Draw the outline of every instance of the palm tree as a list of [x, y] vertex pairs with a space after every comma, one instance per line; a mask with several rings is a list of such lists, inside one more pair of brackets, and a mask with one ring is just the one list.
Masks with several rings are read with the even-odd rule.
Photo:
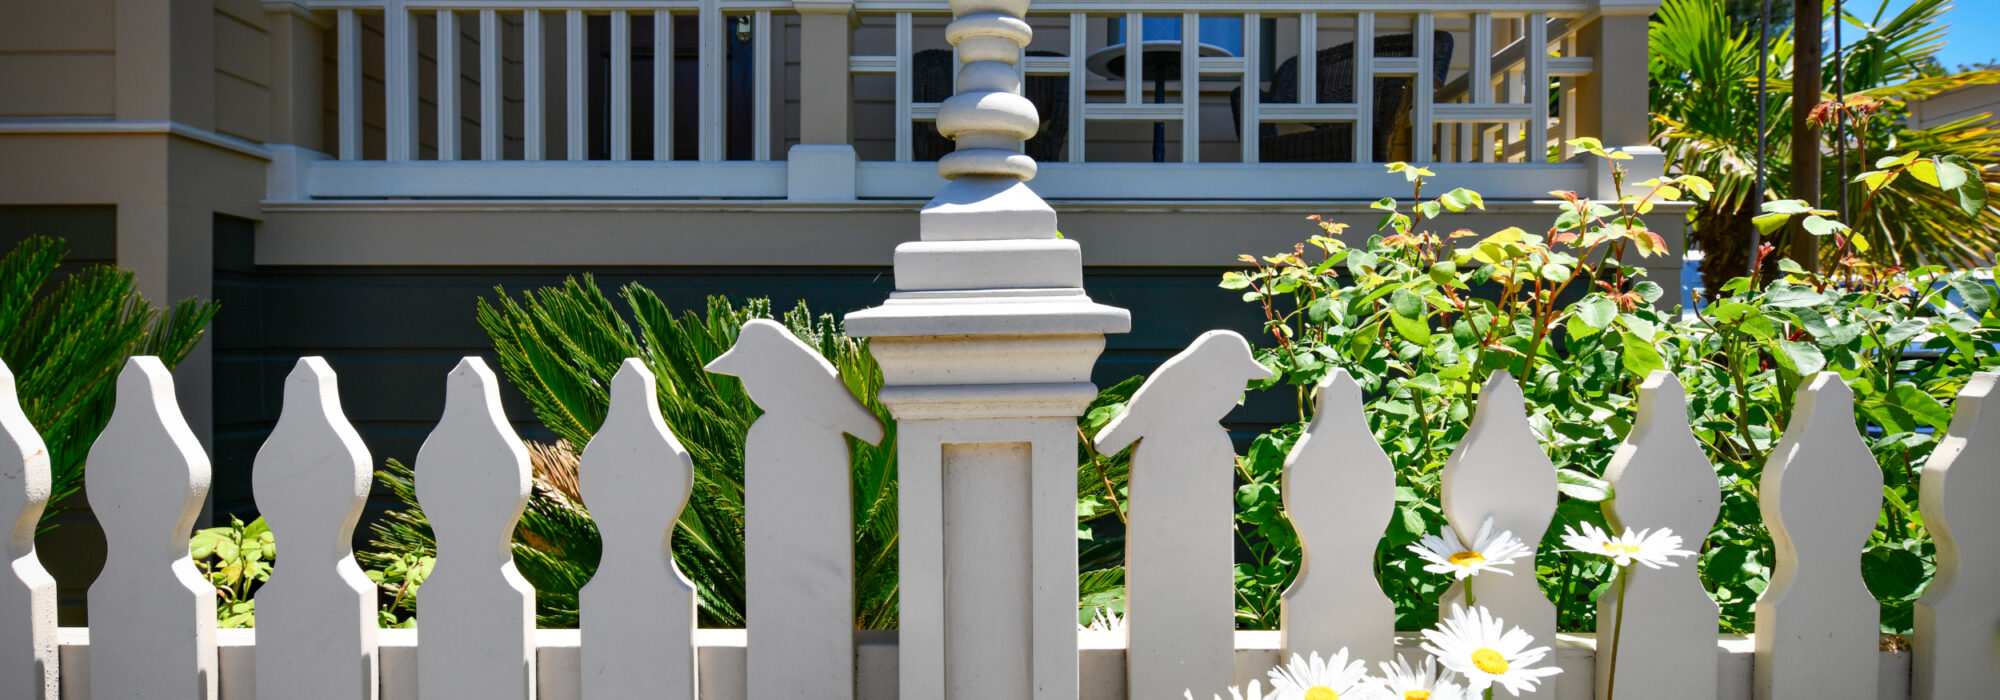
[[[1704, 252], [1703, 285], [1712, 290], [1747, 270], [1753, 240], [1758, 136], [1758, 47], [1755, 27], [1733, 19], [1725, 0], [1666, 0], [1651, 26], [1651, 101], [1657, 117], [1653, 132], [1672, 169], [1706, 177], [1717, 184], [1716, 195], [1690, 212], [1691, 241]], [[1824, 74], [1843, 73], [1846, 93], [1852, 98], [1844, 154], [1837, 141], [1824, 145], [1822, 187], [1828, 206], [1838, 202], [1840, 188], [1848, 187], [1847, 201], [1858, 204], [1866, 196], [1859, 184], [1839, 182], [1841, 171], [1853, 176], [1872, 169], [1874, 159], [1919, 150], [1924, 156], [1957, 156], [1985, 164], [2000, 150], [2000, 132], [1971, 119], [1920, 130], [1907, 128], [1903, 121], [1907, 103], [1965, 85], [2000, 82], [2000, 72], [1985, 70], [1939, 75], [1935, 58], [1949, 32], [1941, 17], [1951, 7], [1946, 0], [1918, 0], [1896, 14], [1885, 0], [1871, 15], [1843, 14], [1839, 19], [1858, 31], [1837, 59], [1829, 51]], [[1867, 220], [1851, 222], [1869, 244], [1868, 257], [1891, 264], [1988, 264], [2000, 247], [2000, 210], [1982, 203], [1968, 212], [1958, 197], [1912, 179], [1897, 182], [1873, 201]], [[1783, 30], [1770, 37], [1765, 62], [1770, 117], [1762, 133], [1768, 142], [1763, 163], [1771, 199], [1787, 198], [1789, 191], [1789, 133], [1791, 35]], [[2000, 195], [2000, 171], [1980, 168], [1987, 193]]]

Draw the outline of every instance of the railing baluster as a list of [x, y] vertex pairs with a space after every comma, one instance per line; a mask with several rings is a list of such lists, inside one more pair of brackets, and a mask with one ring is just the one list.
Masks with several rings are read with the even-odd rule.
[[566, 12], [565, 66], [567, 98], [566, 103], [566, 159], [573, 161], [587, 160], [588, 154], [585, 145], [586, 126], [585, 91], [585, 46], [586, 42], [585, 17], [583, 11], [573, 9]]
[[1395, 608], [1374, 575], [1374, 557], [1395, 508], [1395, 468], [1369, 428], [1363, 409], [1362, 389], [1344, 369], [1333, 369], [1317, 386], [1313, 419], [1283, 464], [1283, 499], [1305, 554], [1293, 585], [1284, 592], [1281, 610], [1281, 658], [1314, 653], [1330, 655], [1345, 647], [1354, 657], [1376, 662], [1394, 659]]
[[580, 593], [582, 699], [613, 700], [644, 697], [695, 700], [699, 683], [694, 633], [697, 622], [695, 589], [674, 561], [670, 541], [674, 525], [690, 496], [694, 471], [689, 454], [665, 425], [658, 403], [656, 377], [639, 359], [627, 359], [612, 380], [609, 412], [581, 456], [580, 487], [603, 538], [602, 563]]
[[501, 160], [504, 132], [501, 108], [504, 96], [504, 81], [501, 75], [501, 59], [502, 37], [498, 11], [491, 9], [480, 10], [481, 84], [481, 117], [480, 124], [482, 160]]
[[609, 101], [610, 159], [614, 161], [625, 161], [630, 159], [630, 83], [630, 69], [631, 61], [629, 12], [622, 10], [611, 11], [609, 22], [610, 40]]
[[1318, 29], [1318, 13], [1306, 12], [1299, 16], [1298, 83], [1298, 104], [1312, 105], [1318, 103], [1317, 58]]
[[1144, 102], [1141, 87], [1143, 76], [1143, 14], [1139, 12], [1128, 12], [1125, 16], [1125, 51], [1124, 74], [1125, 104], [1134, 105]]
[[[1555, 514], [1557, 489], [1556, 471], [1540, 444], [1525, 414], [1526, 398], [1510, 373], [1502, 371], [1492, 374], [1481, 390], [1469, 429], [1441, 470], [1442, 510], [1450, 527], [1468, 544], [1490, 517], [1494, 534], [1509, 531], [1528, 547], [1528, 555], [1507, 567], [1514, 575], [1483, 575], [1453, 584], [1440, 602], [1445, 607], [1466, 602], [1466, 584], [1476, 582], [1475, 602], [1536, 638], [1538, 645], [1555, 643], [1556, 611], [1536, 579], [1540, 543]], [[1524, 697], [1546, 700], [1555, 696], [1553, 685], [1544, 684]], [[1419, 61], [1419, 83], [1429, 79], [1427, 61]], [[1419, 45], [1429, 29], [1427, 22], [1420, 22]]]
[[1182, 163], [1199, 163], [1201, 142], [1200, 131], [1201, 89], [1200, 56], [1200, 14], [1192, 12], [1182, 14], [1181, 89], [1183, 106], [1182, 125]]
[[669, 161], [673, 159], [673, 124], [672, 101], [674, 62], [673, 45], [674, 25], [671, 13], [665, 10], [654, 11], [653, 109], [654, 161]]
[[836, 369], [783, 325], [765, 318], [746, 322], [734, 347], [708, 364], [709, 372], [739, 377], [752, 400], [764, 411], [749, 430], [744, 448], [746, 581], [748, 611], [747, 698], [851, 697], [853, 685], [853, 532], [848, 434], [868, 443], [879, 443], [885, 434], [880, 420], [852, 396]]
[[895, 160], [899, 162], [909, 162], [914, 159], [913, 148], [914, 130], [912, 109], [914, 85], [913, 64], [913, 17], [909, 11], [896, 13], [895, 26]]
[[726, 68], [723, 52], [725, 45], [725, 21], [718, 0], [699, 0], [699, 49], [700, 101], [698, 109], [702, 117], [699, 132], [699, 158], [703, 161], [723, 161], [726, 157], [726, 128], [725, 92]]
[[2000, 628], [2000, 599], [1992, 594], [2000, 588], [2000, 557], [1991, 543], [2000, 540], [2000, 510], [1992, 506], [2000, 497], [2000, 373], [1976, 373], [1958, 395], [1951, 427], [1922, 469], [1919, 500], [1924, 523], [1937, 544], [1936, 577], [1915, 606], [1912, 700], [1947, 700], [1974, 697], [2000, 687], [2000, 665], [1994, 661], [1993, 631]]
[[1356, 118], [1353, 130], [1355, 139], [1354, 156], [1355, 162], [1366, 163], [1374, 161], [1372, 142], [1374, 111], [1374, 58], [1375, 16], [1373, 12], [1362, 11], [1356, 15], [1356, 33], [1354, 43], [1355, 90]]
[[1879, 605], [1864, 582], [1858, 560], [1875, 527], [1882, 504], [1882, 473], [1856, 428], [1851, 390], [1837, 373], [1820, 373], [1798, 392], [1791, 419], [1764, 469], [1760, 484], [1760, 509], [1777, 553], [1769, 584], [1755, 605], [1755, 654], [1752, 674], [1755, 696], [1761, 700], [1797, 700], [1854, 696], [1861, 689], [1877, 689], [1879, 672]]
[[1243, 20], [1244, 71], [1241, 80], [1242, 101], [1241, 130], [1241, 160], [1245, 163], [1256, 163], [1260, 158], [1261, 118], [1259, 111], [1261, 100], [1261, 13], [1246, 13]]
[[1232, 684], [1235, 676], [1233, 544], [1233, 449], [1219, 421], [1233, 408], [1247, 381], [1272, 376], [1252, 358], [1247, 341], [1231, 331], [1209, 331], [1157, 370], [1134, 395], [1125, 412], [1107, 424], [1094, 440], [1101, 453], [1112, 454], [1138, 442], [1132, 458], [1127, 553], [1129, 651], [1127, 677], [1131, 698], [1169, 698], [1193, 688], [1205, 694]]
[[[1478, 105], [1486, 105], [1494, 103], [1492, 86], [1493, 16], [1489, 11], [1472, 15], [1470, 62], [1468, 80], [1469, 102]], [[1465, 152], [1463, 160], [1469, 162], [1491, 161], [1493, 157], [1490, 144], [1484, 144], [1483, 130], [1479, 130], [1475, 123], [1470, 130], [1462, 128], [1458, 132], [1463, 142], [1462, 148]], [[1487, 145], [1484, 150], [1479, 150], [1478, 145]]]
[[545, 159], [545, 109], [546, 105], [544, 39], [541, 9], [530, 9], [523, 12], [523, 66], [524, 160], [539, 161]]
[[444, 414], [417, 454], [416, 495], [433, 525], [438, 555], [432, 572], [419, 590], [417, 602], [423, 639], [417, 677], [423, 700], [525, 700], [533, 697], [536, 679], [535, 594], [516, 569], [510, 550], [513, 531], [530, 494], [528, 453], [502, 415], [496, 377], [478, 357], [467, 357], [448, 375]]
[[753, 16], [753, 80], [752, 159], [759, 161], [771, 161], [772, 89], [773, 51], [778, 42], [773, 30], [770, 11], [759, 9]]
[[211, 700], [217, 696], [219, 671], [216, 643], [216, 591], [196, 570], [187, 544], [211, 482], [210, 462], [179, 411], [171, 373], [155, 356], [130, 357], [117, 379], [113, 414], [88, 453], [85, 493], [103, 531], [108, 555], [102, 572], [90, 586], [87, 601], [91, 625], [88, 678], [92, 697], [161, 700]]
[[1421, 163], [1433, 161], [1432, 145], [1435, 127], [1432, 108], [1436, 82], [1434, 66], [1435, 46], [1435, 15], [1430, 12], [1421, 12], [1417, 14], [1414, 28], [1417, 64], [1417, 74], [1412, 78], [1413, 108], [1413, 126], [1411, 162]]
[[337, 74], [338, 108], [336, 116], [338, 127], [338, 156], [340, 160], [359, 160], [362, 156], [362, 99], [361, 24], [355, 9], [340, 9], [337, 15]]
[[1531, 107], [1530, 116], [1526, 131], [1527, 142], [1524, 160], [1530, 163], [1547, 163], [1547, 142], [1549, 103], [1547, 16], [1543, 13], [1531, 13], [1527, 22], [1528, 42], [1525, 83]]
[[436, 11], [436, 38], [435, 61], [436, 77], [437, 159], [443, 161], [457, 160], [459, 156], [460, 114], [460, 98], [459, 41], [456, 15], [451, 9]]
[[1087, 149], [1086, 87], [1089, 75], [1085, 62], [1088, 50], [1088, 14], [1081, 12], [1073, 12], [1069, 14], [1068, 128], [1066, 143], [1069, 163], [1082, 163], [1086, 161]]
[[255, 499], [276, 537], [284, 538], [286, 556], [255, 596], [258, 636], [255, 667], [256, 687], [264, 696], [303, 700], [373, 700], [378, 690], [376, 588], [355, 562], [350, 542], [372, 484], [371, 458], [360, 437], [342, 413], [335, 374], [321, 357], [304, 357], [285, 380], [283, 408], [274, 429], [255, 457], [252, 474]]
[[385, 74], [386, 94], [385, 105], [386, 159], [390, 161], [407, 161], [415, 159], [417, 152], [416, 120], [418, 99], [416, 22], [402, 0], [385, 0], [384, 14]]
[[[1702, 698], [1714, 693], [1718, 683], [1716, 643], [1719, 609], [1704, 588], [1695, 559], [1684, 559], [1674, 567], [1655, 570], [1635, 564], [1624, 569], [1626, 580], [1599, 598], [1597, 617], [1598, 648], [1595, 657], [1596, 697], [1612, 697], [1613, 662], [1621, 698]], [[1675, 374], [1663, 370], [1651, 372], [1639, 389], [1635, 424], [1603, 472], [1615, 495], [1602, 506], [1615, 535], [1627, 528], [1639, 530], [1671, 529], [1689, 550], [1698, 550], [1719, 515], [1720, 495], [1714, 470], [1689, 428], [1685, 391]]]
[[0, 516], [10, 523], [6, 545], [6, 574], [0, 577], [0, 695], [35, 700], [58, 700], [59, 693], [56, 583], [40, 562], [35, 547], [35, 534], [50, 494], [52, 480], [48, 448], [19, 405], [14, 376], [6, 365], [0, 362], [0, 456], [0, 510]]

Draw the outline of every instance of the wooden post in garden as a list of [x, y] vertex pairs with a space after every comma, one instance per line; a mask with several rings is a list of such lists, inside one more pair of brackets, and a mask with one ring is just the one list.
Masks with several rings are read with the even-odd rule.
[[[1822, 65], [1821, 28], [1823, 17], [1821, 0], [1795, 0], [1793, 30], [1793, 99], [1791, 105], [1791, 196], [1815, 207], [1820, 206], [1820, 129], [1810, 122], [1810, 113], [1820, 100]], [[1815, 236], [1803, 228], [1802, 219], [1786, 225], [1790, 240], [1785, 255], [1808, 271], [1817, 270], [1817, 241]]]
[[1021, 93], [1016, 64], [1033, 33], [1023, 20], [1029, 0], [950, 0], [954, 19], [945, 32], [965, 63], [958, 75], [958, 93], [942, 105], [936, 123], [959, 147], [939, 161], [939, 173], [952, 181], [920, 212], [920, 240], [896, 248], [895, 290], [884, 305], [847, 315], [846, 332], [868, 339], [885, 377], [879, 397], [899, 422], [900, 693], [903, 698], [1057, 700], [1077, 697], [1076, 419], [1097, 394], [1089, 376], [1108, 334], [1128, 331], [1129, 313], [1093, 302], [1083, 291], [1080, 247], [1058, 235], [1054, 210], [1024, 184], [1037, 170], [1020, 145], [1039, 127], [1036, 109]]

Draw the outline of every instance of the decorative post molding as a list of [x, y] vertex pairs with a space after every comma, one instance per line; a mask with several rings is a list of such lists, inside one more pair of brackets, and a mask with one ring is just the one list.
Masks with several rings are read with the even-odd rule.
[[796, 201], [851, 201], [855, 199], [857, 154], [851, 143], [852, 79], [849, 67], [854, 21], [853, 0], [794, 0], [793, 6], [800, 19], [801, 80], [800, 85], [800, 143], [791, 147], [787, 156], [787, 198]]
[[0, 511], [0, 518], [10, 519], [5, 554], [6, 577], [0, 580], [0, 696], [39, 700], [58, 699], [57, 590], [55, 581], [42, 566], [35, 549], [34, 535], [51, 493], [52, 486], [48, 448], [17, 402], [15, 378], [7, 366], [0, 362], [0, 456]]
[[940, 132], [957, 140], [959, 150], [939, 161], [939, 173], [952, 181], [920, 213], [921, 240], [900, 245], [895, 253], [896, 289], [884, 305], [847, 315], [847, 333], [868, 339], [885, 376], [880, 398], [898, 420], [900, 555], [900, 691], [903, 697], [957, 700], [988, 698], [1067, 700], [1078, 695], [1075, 511], [1075, 419], [1096, 395], [1089, 375], [1108, 334], [1128, 331], [1129, 313], [1093, 302], [1083, 289], [1080, 247], [1057, 236], [1055, 212], [1023, 183], [1036, 169], [1019, 142], [1036, 132], [1034, 105], [1021, 96], [1015, 65], [1032, 34], [1023, 17], [1029, 0], [954, 0], [947, 36], [966, 63], [959, 72], [959, 94], [943, 103], [938, 119]]

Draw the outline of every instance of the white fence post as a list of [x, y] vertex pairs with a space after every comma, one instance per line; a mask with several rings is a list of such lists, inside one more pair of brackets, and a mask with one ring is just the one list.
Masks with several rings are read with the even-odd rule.
[[744, 454], [748, 650], [746, 686], [750, 698], [852, 698], [854, 685], [853, 537], [850, 453], [845, 434], [875, 444], [885, 435], [880, 421], [854, 398], [834, 367], [779, 322], [755, 318], [745, 323], [734, 346], [707, 366], [709, 372], [740, 377], [748, 394], [764, 411], [747, 433]]
[[[1612, 640], [1616, 635], [1616, 697], [1631, 700], [1679, 700], [1704, 697], [1716, 691], [1718, 671], [1716, 649], [1719, 609], [1706, 592], [1694, 559], [1670, 567], [1654, 570], [1635, 563], [1625, 569], [1626, 582], [1599, 598], [1597, 617], [1596, 690], [1598, 697], [1612, 696]], [[1628, 528], [1652, 530], [1664, 527], [1683, 538], [1685, 549], [1698, 550], [1719, 515], [1720, 493], [1714, 470], [1690, 430], [1684, 387], [1673, 373], [1654, 370], [1639, 388], [1635, 426], [1615, 452], [1604, 474], [1614, 493], [1602, 508], [1615, 534]]]
[[5, 578], [0, 580], [0, 696], [40, 700], [57, 700], [59, 669], [57, 653], [56, 583], [41, 564], [35, 549], [35, 534], [52, 489], [48, 448], [19, 405], [14, 376], [6, 365], [0, 362], [0, 446], [0, 507], [0, 517], [11, 520], [7, 541]]
[[86, 488], [90, 505], [104, 531], [108, 553], [105, 566], [87, 593], [92, 628], [89, 675], [92, 697], [158, 700], [213, 700], [217, 695], [216, 592], [198, 573], [190, 557], [189, 538], [210, 484], [210, 464], [179, 411], [170, 373], [156, 356], [130, 357], [117, 380], [114, 412], [87, 455]]
[[1877, 522], [1882, 500], [1882, 472], [1856, 429], [1851, 391], [1836, 373], [1820, 373], [1798, 392], [1789, 426], [1764, 468], [1760, 489], [1760, 506], [1776, 550], [1776, 562], [1769, 585], [1755, 605], [1754, 693], [1757, 700], [1809, 700], [1874, 695], [1879, 680], [1879, 606], [1863, 582], [1860, 554]]
[[1132, 398], [1127, 409], [1096, 436], [1097, 449], [1111, 455], [1139, 442], [1132, 458], [1126, 564], [1127, 573], [1128, 683], [1131, 698], [1171, 698], [1190, 690], [1205, 697], [1233, 684], [1235, 675], [1234, 494], [1234, 447], [1219, 423], [1240, 400], [1248, 380], [1269, 378], [1272, 372], [1255, 361], [1245, 338], [1231, 331], [1209, 331], [1154, 372]]
[[415, 467], [417, 496], [433, 527], [439, 552], [433, 570], [417, 593], [421, 646], [418, 664], [419, 692], [424, 700], [532, 700], [535, 696], [534, 591], [516, 570], [510, 549], [513, 532], [531, 491], [527, 451], [503, 417], [494, 373], [478, 357], [466, 357], [448, 376], [444, 415], [419, 451]]
[[342, 413], [335, 374], [321, 357], [300, 358], [284, 385], [284, 408], [271, 434], [257, 454], [253, 470], [254, 497], [276, 537], [283, 539], [285, 556], [256, 595], [258, 642], [255, 670], [257, 689], [265, 696], [295, 700], [373, 700], [379, 694], [375, 615], [376, 589], [353, 558], [352, 535], [372, 485], [371, 457], [356, 431]]
[[[1510, 531], [1530, 550], [1524, 558], [1507, 567], [1512, 575], [1481, 574], [1476, 578], [1475, 603], [1532, 635], [1538, 645], [1554, 645], [1557, 613], [1539, 585], [1536, 572], [1541, 541], [1554, 516], [1557, 491], [1555, 470], [1526, 419], [1524, 394], [1509, 372], [1495, 372], [1483, 386], [1469, 429], [1441, 471], [1441, 502], [1448, 523], [1462, 538], [1478, 532], [1488, 517], [1493, 519], [1493, 532]], [[1458, 582], [1443, 596], [1442, 605], [1463, 604], [1467, 580]], [[1522, 696], [1544, 700], [1554, 697], [1554, 684], [1546, 684]]]
[[1362, 389], [1344, 369], [1333, 369], [1318, 384], [1314, 417], [1284, 463], [1283, 500], [1304, 552], [1299, 572], [1281, 604], [1281, 657], [1316, 652], [1324, 656], [1345, 648], [1356, 658], [1377, 662], [1394, 660], [1395, 605], [1383, 591], [1374, 573], [1374, 558], [1395, 505], [1395, 470], [1369, 427], [1363, 412]]
[[627, 358], [611, 382], [610, 405], [604, 423], [583, 452], [579, 472], [580, 487], [603, 539], [602, 560], [592, 579], [580, 590], [582, 697], [587, 700], [651, 697], [667, 700], [695, 700], [698, 686], [698, 667], [694, 639], [697, 622], [695, 588], [674, 563], [670, 543], [673, 528], [691, 493], [694, 472], [690, 456], [665, 425], [658, 403], [656, 376], [638, 359]]
[[2000, 510], [1994, 507], [2000, 499], [2000, 400], [1994, 397], [2000, 386], [2000, 373], [1978, 373], [1958, 395], [1954, 418], [1946, 437], [1928, 459], [1922, 473], [1919, 499], [1924, 522], [1936, 541], [1937, 552], [1936, 576], [1915, 605], [1912, 700], [1945, 700], [2000, 692], [2000, 595], [2000, 547]]

